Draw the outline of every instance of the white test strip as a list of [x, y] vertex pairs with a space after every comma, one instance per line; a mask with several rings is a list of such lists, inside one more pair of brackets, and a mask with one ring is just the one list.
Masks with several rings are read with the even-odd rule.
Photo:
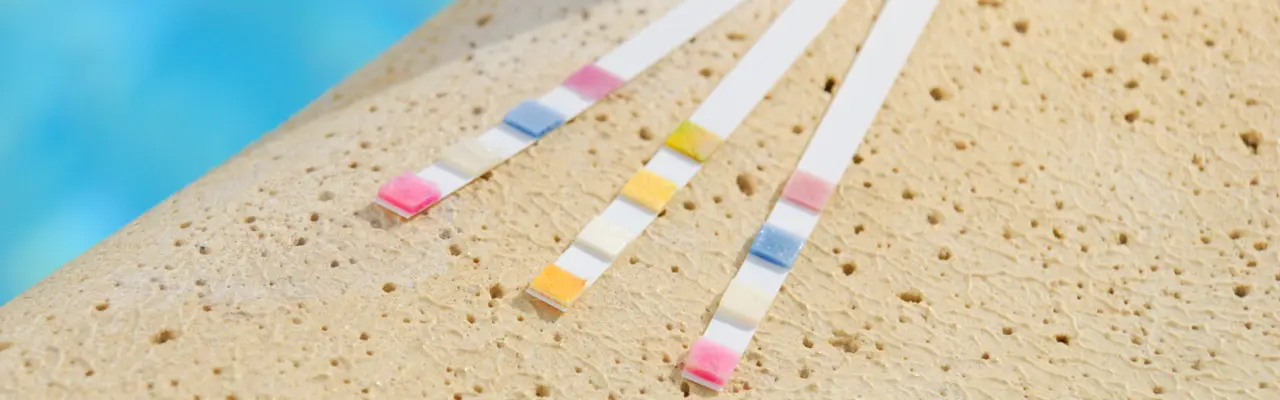
[[794, 0], [776, 19], [761, 37], [719, 84], [689, 119], [681, 124], [667, 139], [665, 144], [622, 189], [620, 195], [578, 235], [576, 239], [554, 263], [544, 268], [527, 290], [530, 295], [563, 311], [605, 272], [625, 246], [641, 234], [654, 220], [676, 191], [696, 175], [702, 164], [733, 132], [820, 33], [847, 0]]
[[744, 0], [687, 0], [593, 63], [585, 66], [563, 83], [536, 100], [527, 101], [507, 114], [504, 122], [487, 130], [477, 137], [465, 139], [447, 150], [440, 161], [430, 165], [415, 174], [406, 172], [381, 187], [375, 200], [377, 204], [405, 218], [412, 217], [471, 182], [497, 165], [520, 153], [553, 129], [576, 116], [616, 89], [634, 78], [708, 26], [740, 4]]
[[703, 335], [691, 349], [682, 375], [691, 381], [715, 390], [723, 389], [754, 335], [762, 317], [784, 282], [800, 249], [818, 221], [821, 211], [867, 132], [937, 5], [939, 0], [888, 0], [837, 94], [808, 145], [787, 185], [761, 230], [753, 240], [749, 254], [721, 298], [716, 312]]

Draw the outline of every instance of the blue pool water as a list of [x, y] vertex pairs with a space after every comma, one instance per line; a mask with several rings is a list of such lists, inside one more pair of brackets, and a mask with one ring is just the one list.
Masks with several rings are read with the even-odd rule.
[[449, 0], [306, 1], [93, 1], [49, 0], [0, 3], [0, 188], [0, 304], [4, 303], [280, 123], [326, 89], [360, 67], [443, 7]]

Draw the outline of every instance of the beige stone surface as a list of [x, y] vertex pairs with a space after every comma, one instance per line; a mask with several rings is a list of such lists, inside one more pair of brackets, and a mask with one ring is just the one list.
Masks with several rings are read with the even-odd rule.
[[[676, 0], [462, 0], [279, 128], [0, 309], [0, 398], [320, 399], [325, 398], [633, 399], [717, 396], [679, 380], [681, 358], [708, 321], [715, 303], [829, 101], [828, 79], [842, 76], [881, 3], [854, 0], [660, 218], [568, 314], [556, 315], [520, 293], [530, 278], [559, 253], [684, 116], [689, 115], [786, 2], [751, 0], [603, 103], [415, 220], [401, 223], [381, 217], [369, 202], [380, 181], [438, 158], [440, 149], [499, 121], [503, 110], [544, 90], [666, 11]], [[944, 0], [733, 380], [721, 398], [1005, 399], [1280, 398], [1277, 282], [1280, 278], [1280, 160], [1276, 144], [1280, 90], [1280, 5], [1265, 1], [1082, 1]]]

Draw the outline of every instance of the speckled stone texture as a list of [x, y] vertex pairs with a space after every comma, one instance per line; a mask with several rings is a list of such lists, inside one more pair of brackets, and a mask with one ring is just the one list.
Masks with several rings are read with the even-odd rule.
[[[674, 5], [677, 0], [461, 0], [272, 133], [0, 309], [0, 398], [247, 399], [385, 398], [604, 399], [711, 397], [712, 393], [679, 380], [682, 359], [711, 316], [715, 305], [832, 96], [844, 73], [880, 6], [879, 1], [853, 0], [760, 107], [653, 225], [565, 315], [558, 316], [522, 293], [531, 278], [558, 255], [754, 41], [786, 1], [751, 0], [662, 62], [526, 152], [406, 224], [382, 216], [371, 202], [380, 182], [439, 158], [441, 149], [500, 121], [505, 110], [550, 88]], [[1080, 1], [944, 0], [902, 74], [726, 390], [720, 399], [1280, 398], [1277, 366], [1280, 174], [1278, 102], [1280, 98], [1280, 5], [1264, 1]]]

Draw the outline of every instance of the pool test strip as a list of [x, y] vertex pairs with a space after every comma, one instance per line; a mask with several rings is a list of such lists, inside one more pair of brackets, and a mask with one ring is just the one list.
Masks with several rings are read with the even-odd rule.
[[751, 243], [748, 255], [720, 298], [718, 307], [704, 334], [693, 344], [686, 359], [682, 377], [716, 391], [723, 389], [785, 280], [801, 249], [818, 222], [822, 211], [867, 132], [937, 5], [939, 0], [888, 0], [839, 90], [764, 224]]
[[723, 79], [688, 120], [681, 123], [667, 138], [662, 148], [621, 188], [620, 195], [586, 226], [554, 263], [545, 266], [526, 290], [530, 295], [563, 312], [604, 273], [621, 252], [653, 222], [678, 189], [686, 185], [696, 174], [701, 166], [753, 110], [844, 4], [846, 0], [794, 0], [773, 22], [763, 35]]
[[506, 113], [502, 122], [476, 137], [463, 139], [443, 151], [440, 160], [416, 173], [406, 172], [383, 184], [378, 191], [374, 202], [404, 218], [410, 218], [446, 197], [498, 165], [520, 153], [544, 136], [632, 79], [740, 4], [744, 0], [687, 0], [593, 63], [583, 66], [558, 86], [539, 98], [525, 101]]

